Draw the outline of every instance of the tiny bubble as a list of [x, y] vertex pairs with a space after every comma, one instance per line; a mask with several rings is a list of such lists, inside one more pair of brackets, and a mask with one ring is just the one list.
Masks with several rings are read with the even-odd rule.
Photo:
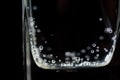
[[55, 63], [57, 61], [53, 60], [52, 59], [52, 63]]
[[33, 10], [37, 10], [39, 8], [37, 6], [33, 6]]
[[81, 53], [85, 53], [86, 51], [87, 50], [83, 49], [82, 48]]
[[87, 50], [90, 50], [92, 48], [89, 46], [88, 45]]
[[47, 42], [48, 41], [45, 41], [45, 45]]
[[100, 18], [99, 17], [99, 21], [102, 21], [104, 19]]
[[100, 35], [99, 40], [103, 40], [104, 38], [105, 37], [101, 36]]
[[91, 50], [91, 53], [94, 53], [94, 50]]
[[39, 29], [37, 29], [37, 32], [40, 33], [42, 31]]
[[91, 45], [94, 47], [96, 47], [96, 44], [94, 43]]
[[103, 51], [108, 52], [108, 49], [106, 48], [103, 49], [105, 50]]
[[54, 36], [52, 33], [50, 36]]

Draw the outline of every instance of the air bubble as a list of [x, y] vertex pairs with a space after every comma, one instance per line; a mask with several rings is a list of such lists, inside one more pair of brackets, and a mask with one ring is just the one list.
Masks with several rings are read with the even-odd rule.
[[96, 49], [96, 52], [99, 52], [99, 49]]
[[100, 18], [99, 17], [99, 21], [102, 21], [104, 19]]
[[47, 50], [50, 51], [53, 49], [51, 47], [47, 47]]
[[80, 57], [77, 57], [76, 60], [78, 63], [80, 61]]
[[85, 49], [81, 49], [81, 53], [86, 53], [86, 50]]
[[99, 39], [100, 40], [104, 40], [104, 36], [100, 36]]
[[46, 57], [45, 53], [44, 55], [43, 53], [43, 57]]
[[108, 27], [109, 28], [105, 28], [105, 32], [108, 33], [112, 33], [113, 32], [112, 28]]
[[42, 31], [39, 29], [37, 29], [37, 32], [40, 33]]
[[43, 46], [39, 46], [39, 50], [42, 51], [43, 50]]
[[96, 54], [97, 58], [99, 55], [100, 54]]
[[52, 34], [50, 34], [50, 36], [55, 36]]
[[36, 28], [38, 28], [37, 24], [35, 27]]
[[91, 53], [94, 53], [94, 50], [91, 50]]
[[90, 50], [92, 48], [89, 46], [88, 45], [87, 50]]
[[95, 55], [94, 59], [98, 59], [99, 55], [100, 54], [96, 54], [96, 57]]
[[45, 41], [45, 45], [47, 42], [48, 41]]
[[53, 58], [53, 54], [49, 54], [45, 57], [49, 58]]
[[34, 26], [34, 22], [32, 21], [30, 21], [30, 27], [33, 27]]
[[67, 52], [65, 52], [65, 56], [70, 56], [71, 57], [75, 56], [75, 53]]
[[48, 61], [45, 59], [42, 61], [46, 63]]
[[37, 58], [35, 58], [36, 62], [39, 62], [39, 59]]
[[72, 57], [72, 60], [76, 60], [78, 58], [76, 57]]
[[70, 58], [68, 57], [66, 57], [65, 60], [70, 60]]
[[96, 47], [96, 44], [94, 43], [91, 45], [94, 47]]
[[42, 63], [47, 66], [49, 64], [45, 62], [46, 63]]
[[37, 10], [39, 8], [37, 6], [33, 6], [33, 10]]
[[76, 56], [80, 56], [80, 53], [77, 53]]
[[85, 57], [88, 62], [90, 60], [90, 56], [86, 55]]
[[106, 48], [103, 49], [105, 50], [103, 51], [108, 52], [108, 49]]
[[61, 62], [60, 58], [59, 61], [60, 62]]
[[99, 49], [99, 46], [97, 46], [97, 49]]
[[57, 62], [54, 60], [52, 60], [53, 65], [55, 63]]
[[54, 56], [57, 58], [58, 58], [58, 56]]
[[49, 63], [51, 62], [49, 61], [48, 61]]
[[83, 61], [85, 59], [81, 58], [80, 61]]

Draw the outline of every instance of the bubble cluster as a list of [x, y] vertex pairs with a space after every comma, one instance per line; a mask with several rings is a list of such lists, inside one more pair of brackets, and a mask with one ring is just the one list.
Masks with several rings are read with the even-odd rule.
[[103, 51], [108, 52], [108, 49], [106, 48], [103, 49], [105, 50]]
[[[72, 67], [87, 66], [94, 66], [99, 64], [99, 62], [97, 62], [99, 59], [101, 55], [100, 53], [102, 50], [106, 53], [110, 52], [108, 51], [110, 50], [104, 47], [105, 48], [101, 48], [101, 47], [98, 43], [98, 41], [92, 43], [92, 44], [87, 45], [81, 49], [77, 51], [65, 51], [64, 54], [64, 59], [60, 59], [59, 56], [52, 54], [51, 52], [54, 50], [52, 46], [42, 46], [44, 45], [40, 44], [37, 49], [36, 45], [37, 43], [36, 44], [33, 44], [33, 40], [34, 42], [35, 43], [36, 39], [37, 38], [33, 36], [36, 36], [34, 35], [33, 34], [35, 31], [35, 29], [30, 28], [29, 33], [31, 33], [30, 36], [32, 33], [32, 37], [30, 38], [31, 44], [32, 45], [35, 45], [33, 46], [32, 47], [32, 53], [34, 56], [36, 62], [41, 64], [42, 63], [47, 66], [49, 65], [53, 66], [57, 66], [56, 65], [60, 67]], [[36, 28], [36, 32], [39, 33], [41, 33], [41, 30], [37, 28], [39, 27], [37, 26], [35, 26], [35, 24], [33, 20], [34, 19], [30, 19], [31, 23], [30, 22], [30, 26]], [[108, 27], [104, 29], [104, 32], [107, 33], [113, 33], [113, 32], [112, 28]], [[45, 45], [48, 44], [49, 41], [43, 36], [42, 38], [41, 36], [41, 39]], [[105, 40], [106, 38], [105, 36], [101, 35], [102, 36], [98, 36], [98, 40], [100, 40], [102, 43], [102, 40]], [[48, 50], [46, 51], [50, 53], [43, 54], [42, 52], [44, 50]], [[51, 36], [51, 37], [55, 35], [51, 33], [51, 34], [48, 35]], [[99, 18], [99, 21], [102, 21], [102, 18]], [[92, 60], [93, 60], [93, 62], [89, 62]], [[35, 8], [34, 10], [36, 10]], [[42, 59], [43, 57], [43, 61]], [[40, 56], [41, 55], [43, 56]]]

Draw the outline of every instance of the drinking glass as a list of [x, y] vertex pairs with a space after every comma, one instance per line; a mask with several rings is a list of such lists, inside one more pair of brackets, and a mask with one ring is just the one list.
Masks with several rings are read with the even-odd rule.
[[120, 31], [119, 26], [120, 28], [120, 0], [22, 0], [22, 7], [23, 37], [23, 53], [24, 63], [26, 66], [27, 74], [29, 75], [30, 73], [31, 65], [36, 64], [34, 65], [41, 69], [54, 70], [75, 69], [83, 68], [87, 68], [100, 67], [105, 66], [109, 64], [113, 56], [116, 46], [117, 39]]

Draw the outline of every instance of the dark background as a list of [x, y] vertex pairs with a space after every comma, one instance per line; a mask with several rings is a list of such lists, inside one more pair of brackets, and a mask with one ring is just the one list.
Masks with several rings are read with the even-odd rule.
[[[35, 69], [35, 73], [37, 73], [39, 74], [36, 74], [35, 79], [32, 80], [59, 80], [57, 79], [62, 80], [120, 80], [120, 75], [119, 77], [120, 71], [120, 49], [119, 51], [120, 47], [120, 38], [119, 36], [119, 41], [118, 39], [116, 50], [114, 54], [113, 58], [111, 62], [108, 66], [100, 68], [88, 69], [82, 69], [77, 71], [79, 72], [73, 73], [75, 72], [71, 73], [66, 73], [66, 71], [63, 71], [59, 73], [57, 73], [54, 71], [45, 70], [41, 69], [40, 71], [37, 71], [37, 67], [33, 68]], [[23, 60], [22, 55], [23, 57], [22, 48], [22, 29], [21, 12], [21, 1], [16, 0], [14, 5], [12, 5], [13, 7], [11, 11], [15, 11], [15, 12], [11, 14], [16, 17], [12, 17], [12, 21], [10, 21], [14, 23], [14, 28], [13, 26], [14, 30], [12, 31], [10, 31], [12, 36], [11, 39], [13, 39], [12, 42], [10, 42], [11, 45], [15, 44], [15, 45], [11, 47], [13, 51], [12, 53], [12, 57], [9, 59], [12, 59], [11, 66], [10, 64], [9, 69], [12, 71], [9, 73], [13, 73], [13, 78], [11, 79], [20, 80], [24, 80], [23, 62]], [[15, 73], [11, 72], [14, 70], [15, 70]], [[11, 68], [12, 66], [12, 70]]]

